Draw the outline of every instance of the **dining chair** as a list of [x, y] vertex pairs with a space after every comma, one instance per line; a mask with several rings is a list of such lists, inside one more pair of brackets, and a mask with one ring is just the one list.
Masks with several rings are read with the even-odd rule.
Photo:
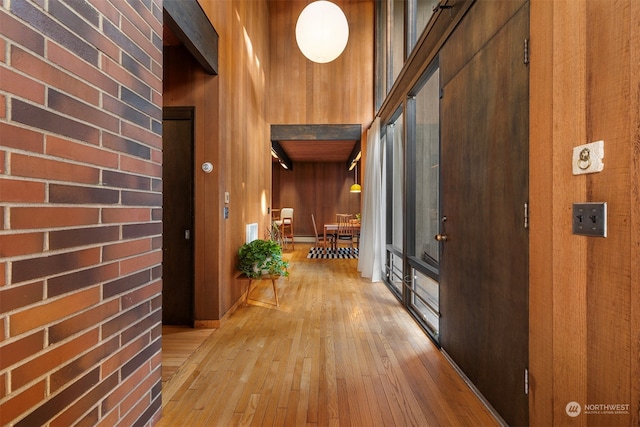
[[354, 215], [345, 214], [347, 215], [338, 214], [338, 227], [335, 241], [333, 246], [337, 249], [339, 242], [349, 242], [351, 248], [353, 248], [354, 238], [354, 234], [353, 236], [354, 229], [350, 221]]
[[280, 230], [280, 234], [284, 242], [286, 243], [287, 239], [291, 239], [292, 248], [295, 249], [294, 242], [294, 208], [282, 208], [280, 211], [280, 219], [273, 222]]
[[315, 234], [315, 244], [316, 248], [321, 246], [325, 248], [327, 247], [327, 243], [329, 243], [333, 246], [334, 235], [332, 234], [327, 234], [326, 238], [326, 242], [324, 233], [318, 233], [318, 231], [315, 219], [314, 214], [311, 214], [312, 221]]

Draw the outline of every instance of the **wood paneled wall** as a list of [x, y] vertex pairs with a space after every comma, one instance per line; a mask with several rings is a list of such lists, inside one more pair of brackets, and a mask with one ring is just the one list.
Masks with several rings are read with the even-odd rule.
[[[196, 205], [196, 268], [195, 313], [197, 326], [218, 326], [220, 321], [240, 297], [241, 287], [235, 279], [237, 250], [244, 241], [246, 223], [258, 223], [262, 237], [269, 222], [268, 208], [272, 205], [272, 192], [269, 128], [271, 124], [316, 124], [361, 123], [365, 132], [373, 117], [373, 0], [337, 2], [344, 10], [350, 25], [350, 41], [340, 58], [330, 64], [313, 64], [299, 52], [294, 38], [296, 21], [300, 11], [311, 1], [228, 1], [198, 0], [219, 35], [219, 76], [209, 76], [187, 55], [176, 48], [167, 48], [164, 105], [195, 105], [196, 117], [195, 181]], [[229, 219], [223, 219], [224, 192], [230, 192]], [[200, 166], [205, 160], [213, 163], [214, 171], [210, 174], [201, 173]], [[344, 176], [353, 176], [344, 167]], [[302, 173], [305, 168], [295, 165]], [[349, 208], [355, 213], [360, 208]]]
[[[634, 0], [612, 2], [554, 2], [531, 0], [531, 88], [530, 181], [531, 185], [530, 296], [530, 420], [532, 425], [638, 425], [640, 404], [640, 146], [640, 4]], [[606, 201], [608, 205], [608, 238], [592, 238], [573, 235], [571, 231], [571, 203], [582, 201]], [[605, 140], [605, 167], [602, 173], [572, 176], [571, 157], [574, 146], [598, 140]], [[571, 419], [564, 408], [572, 400], [582, 405], [614, 404], [629, 405], [627, 414], [584, 414]]]
[[295, 26], [300, 12], [313, 0], [297, 0], [285, 1], [269, 0], [270, 17], [271, 53], [268, 111], [269, 121], [274, 124], [317, 124], [362, 123], [363, 133], [373, 120], [373, 94], [374, 4], [373, 0], [339, 0], [333, 1], [344, 11], [350, 27], [349, 40], [344, 52], [334, 61], [324, 64], [316, 64], [304, 57], [298, 48], [295, 38]]
[[[219, 76], [209, 76], [186, 53], [173, 52], [173, 48], [165, 49], [166, 63], [164, 105], [195, 105], [196, 146], [195, 153], [195, 224], [196, 265], [195, 314], [197, 326], [218, 326], [221, 319], [241, 296], [241, 285], [235, 280], [238, 248], [244, 243], [246, 223], [258, 223], [262, 234], [265, 224], [269, 223], [267, 210], [271, 195], [271, 166], [269, 125], [266, 121], [267, 95], [267, 74], [269, 59], [268, 9], [266, 2], [198, 0], [219, 35]], [[199, 166], [207, 160], [214, 165], [213, 173], [205, 174]], [[225, 219], [222, 212], [226, 205], [229, 209], [229, 218]], [[230, 203], [225, 205], [225, 192], [229, 193]]]
[[314, 236], [311, 214], [314, 214], [318, 231], [322, 233], [324, 223], [335, 222], [337, 213], [346, 213], [355, 214], [360, 212], [361, 200], [361, 193], [349, 193], [350, 186], [354, 183], [355, 171], [348, 171], [343, 163], [296, 163], [292, 171], [285, 170], [276, 163], [273, 167], [273, 208], [294, 207], [294, 232], [296, 236]]
[[[349, 40], [344, 52], [335, 61], [325, 64], [316, 64], [304, 57], [298, 48], [295, 38], [295, 25], [300, 12], [313, 0], [295, 0], [287, 1], [269, 0], [271, 42], [270, 40], [269, 98], [267, 102], [268, 120], [273, 124], [361, 124], [362, 128], [363, 166], [366, 159], [366, 133], [374, 117], [373, 96], [374, 73], [374, 0], [339, 0], [333, 1], [344, 11], [350, 27]], [[360, 167], [358, 171], [363, 171], [365, 167]]]

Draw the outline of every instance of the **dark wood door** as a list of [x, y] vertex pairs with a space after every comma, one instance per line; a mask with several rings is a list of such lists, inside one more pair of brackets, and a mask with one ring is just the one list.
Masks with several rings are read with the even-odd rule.
[[193, 125], [193, 107], [166, 107], [163, 111], [163, 317], [163, 323], [175, 325], [193, 325], [194, 285], [193, 212], [193, 187], [194, 167], [193, 148], [194, 144]]
[[441, 286], [441, 346], [510, 425], [528, 425], [528, 408], [524, 377], [528, 362], [528, 233], [525, 227], [525, 205], [528, 199], [528, 69], [524, 62], [524, 41], [528, 38], [529, 14], [528, 2], [476, 2], [440, 56], [443, 88], [442, 109], [442, 214], [447, 217], [442, 226], [448, 240], [442, 243]]

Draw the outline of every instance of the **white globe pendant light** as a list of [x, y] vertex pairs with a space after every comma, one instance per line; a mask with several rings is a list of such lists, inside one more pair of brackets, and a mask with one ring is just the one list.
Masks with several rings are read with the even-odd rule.
[[296, 26], [296, 39], [301, 52], [311, 61], [319, 63], [328, 63], [337, 58], [345, 49], [349, 35], [349, 27], [346, 17], [340, 7], [330, 1], [320, 0], [309, 4], [304, 8], [299, 17]]

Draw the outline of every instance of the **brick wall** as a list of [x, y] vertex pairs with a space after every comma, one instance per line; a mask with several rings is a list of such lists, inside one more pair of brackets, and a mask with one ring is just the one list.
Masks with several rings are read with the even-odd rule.
[[0, 425], [49, 426], [89, 425], [122, 426], [153, 424], [159, 417], [161, 402], [160, 352], [161, 348], [161, 194], [162, 46], [162, 0], [0, 0]]

